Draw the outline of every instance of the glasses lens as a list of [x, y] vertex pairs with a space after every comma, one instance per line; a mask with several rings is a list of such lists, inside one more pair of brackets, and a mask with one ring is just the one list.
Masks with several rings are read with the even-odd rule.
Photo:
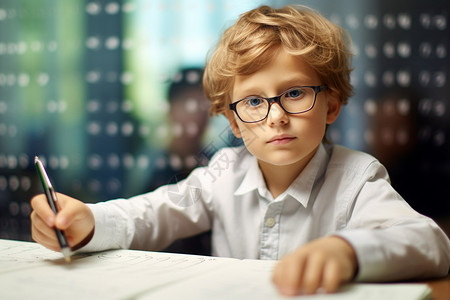
[[267, 114], [269, 104], [265, 99], [256, 97], [249, 97], [251, 98], [246, 98], [238, 103], [236, 107], [237, 112], [239, 116], [243, 121], [248, 122], [254, 122], [259, 121], [265, 118]]
[[291, 113], [300, 113], [308, 110], [312, 107], [314, 103], [315, 93], [314, 89], [309, 87], [295, 87], [290, 89], [283, 94], [281, 98], [281, 103], [285, 110]]

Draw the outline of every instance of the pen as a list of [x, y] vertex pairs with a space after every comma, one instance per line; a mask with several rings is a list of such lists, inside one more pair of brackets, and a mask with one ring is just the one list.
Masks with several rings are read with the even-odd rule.
[[[35, 163], [36, 169], [39, 175], [47, 200], [51, 208], [55, 214], [58, 212], [58, 203], [57, 205], [58, 200], [52, 184], [48, 176], [42, 163], [36, 155], [35, 158]], [[67, 239], [63, 231], [60, 230], [55, 227], [55, 231], [61, 250], [66, 262], [71, 262], [71, 250], [68, 244]]]

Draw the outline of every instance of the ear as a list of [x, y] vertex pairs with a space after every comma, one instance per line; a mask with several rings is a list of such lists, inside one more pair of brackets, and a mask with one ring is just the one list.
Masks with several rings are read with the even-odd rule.
[[337, 118], [339, 116], [340, 110], [342, 106], [342, 100], [341, 102], [339, 96], [336, 92], [332, 92], [327, 95], [328, 110], [327, 113], [326, 124], [332, 124]]
[[228, 120], [230, 124], [232, 131], [236, 138], [242, 138], [242, 135], [236, 120], [234, 112], [227, 110], [229, 111], [225, 111], [224, 114]]

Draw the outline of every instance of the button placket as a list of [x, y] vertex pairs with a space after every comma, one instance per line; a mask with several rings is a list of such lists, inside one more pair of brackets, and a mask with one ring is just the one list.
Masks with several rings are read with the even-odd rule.
[[282, 204], [279, 202], [276, 203], [272, 202], [267, 207], [262, 226], [261, 230], [260, 253], [260, 259], [278, 259], [279, 237], [279, 216], [281, 212]]

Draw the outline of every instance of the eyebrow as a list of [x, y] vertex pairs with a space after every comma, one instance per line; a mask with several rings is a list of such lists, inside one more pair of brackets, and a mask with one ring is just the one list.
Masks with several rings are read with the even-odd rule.
[[[299, 86], [303, 86], [320, 85], [318, 84], [308, 84], [303, 82], [299, 84], [300, 80], [297, 78], [292, 78], [294, 79], [285, 80], [278, 85], [284, 87], [278, 91], [276, 95], [270, 96], [267, 95], [263, 96], [264, 92], [259, 88], [250, 88], [246, 89], [241, 92], [239, 92], [239, 95], [244, 95], [246, 96], [237, 97], [236, 99], [232, 99], [232, 101], [235, 101], [243, 99], [247, 97], [252, 96], [271, 97], [276, 96], [285, 91], [293, 87]], [[259, 92], [254, 92], [252, 91], [257, 91], [255, 90], [259, 90]]]

